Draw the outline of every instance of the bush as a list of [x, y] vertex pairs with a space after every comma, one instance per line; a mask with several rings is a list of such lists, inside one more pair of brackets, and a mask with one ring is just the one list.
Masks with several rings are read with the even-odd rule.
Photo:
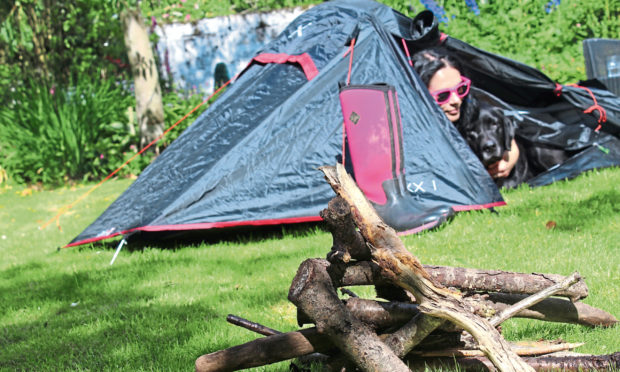
[[[5, 0], [0, 3], [0, 64], [9, 66], [19, 74], [12, 83], [13, 85], [23, 79], [32, 78], [41, 80], [49, 85], [69, 85], [70, 81], [78, 76], [88, 75], [92, 77], [120, 75], [126, 76], [128, 71], [109, 61], [124, 58], [125, 51], [119, 13], [122, 7], [119, 0], [74, 0], [64, 1], [40, 0]], [[4, 87], [8, 81], [0, 78], [0, 87]]]
[[0, 163], [16, 182], [42, 182], [48, 184], [57, 184], [70, 179], [97, 179], [108, 174], [122, 164], [131, 152], [137, 151], [136, 144], [140, 141], [135, 133], [133, 120], [127, 115], [128, 109], [136, 105], [132, 94], [109, 80], [91, 80], [84, 78], [76, 83], [74, 88], [66, 89], [61, 88], [48, 90], [32, 80], [10, 93], [10, 102], [0, 109]]
[[[166, 94], [162, 97], [164, 104], [165, 126], [168, 128], [175, 124], [196, 107], [205, 99], [200, 94], [184, 95], [173, 91]], [[160, 142], [160, 146], [166, 147], [172, 143], [208, 106], [207, 102], [205, 104], [199, 107], [191, 114], [170, 131]]]
[[[554, 80], [564, 84], [577, 82], [586, 78], [582, 46], [582, 40], [589, 38], [617, 38], [620, 33], [620, 10], [616, 0], [591, 1], [587, 0], [535, 0], [525, 1], [519, 0], [487, 1], [444, 0], [433, 3], [444, 8], [448, 22], [440, 24], [440, 29], [447, 34], [484, 50], [507, 57], [537, 68]], [[383, 0], [383, 2], [408, 15], [412, 16], [425, 9], [421, 4], [412, 9], [409, 2], [402, 0]], [[479, 16], [472, 10], [475, 4], [479, 8]], [[431, 0], [420, 1], [431, 4]]]

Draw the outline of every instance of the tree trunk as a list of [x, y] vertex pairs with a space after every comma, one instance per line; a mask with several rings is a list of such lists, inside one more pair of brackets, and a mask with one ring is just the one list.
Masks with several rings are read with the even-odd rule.
[[[140, 133], [140, 147], [143, 148], [162, 135], [164, 128], [164, 116], [159, 77], [147, 30], [139, 10], [131, 10], [126, 8], [121, 14], [121, 18], [124, 30], [124, 40], [134, 81], [136, 104], [136, 111]], [[159, 149], [155, 146], [155, 152], [159, 154]]]

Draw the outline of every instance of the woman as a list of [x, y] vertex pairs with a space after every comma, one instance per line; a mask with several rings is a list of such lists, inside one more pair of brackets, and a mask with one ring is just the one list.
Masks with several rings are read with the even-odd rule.
[[[420, 51], [413, 56], [413, 67], [449, 120], [458, 128], [476, 117], [478, 106], [473, 96], [468, 95], [472, 81], [461, 74], [462, 68], [458, 61], [441, 48], [433, 48]], [[503, 159], [491, 165], [487, 169], [492, 178], [504, 178], [508, 176], [517, 162], [519, 155], [519, 150], [514, 138], [511, 144], [511, 150], [506, 153]]]

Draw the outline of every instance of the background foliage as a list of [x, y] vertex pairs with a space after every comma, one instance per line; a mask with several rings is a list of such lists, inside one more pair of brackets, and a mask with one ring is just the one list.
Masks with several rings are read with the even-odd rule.
[[17, 182], [42, 182], [48, 184], [58, 184], [64, 181], [86, 178], [94, 179], [103, 177], [126, 159], [123, 151], [136, 150], [137, 135], [130, 118], [133, 99], [131, 92], [117, 87], [115, 82], [109, 79], [103, 80], [90, 80], [87, 76], [83, 76], [70, 88], [61, 87], [51, 91], [31, 80], [15, 91], [10, 102], [0, 112], [0, 149], [3, 155], [2, 164]]
[[[620, 34], [620, 0], [602, 0], [598, 1], [578, 0], [549, 1], [545, 0], [507, 0], [503, 1], [483, 0], [474, 1], [456, 0], [409, 2], [405, 0], [382, 0], [382, 2], [412, 17], [425, 8], [422, 3], [429, 5], [436, 4], [434, 12], [439, 20], [442, 10], [447, 23], [440, 23], [440, 29], [447, 34], [480, 48], [524, 63], [537, 68], [554, 80], [562, 84], [575, 83], [586, 78], [582, 41], [589, 38], [618, 38]], [[476, 16], [476, 8], [480, 14]]]
[[[136, 125], [127, 111], [136, 104], [130, 93], [131, 80], [127, 63], [119, 14], [123, 8], [139, 5], [146, 22], [151, 25], [175, 22], [192, 22], [203, 18], [236, 13], [263, 11], [292, 6], [306, 6], [320, 1], [314, 0], [234, 0], [227, 2], [216, 0], [65, 0], [8, 0], [0, 2], [0, 98], [0, 129], [10, 134], [0, 134], [0, 171], [6, 171], [9, 177], [21, 182], [59, 183], [67, 180], [94, 179], [121, 165], [126, 160], [121, 154], [131, 152], [138, 143], [136, 134], [130, 130]], [[426, 7], [431, 8], [443, 22], [440, 27], [446, 33], [480, 48], [523, 62], [539, 69], [560, 83], [572, 83], [586, 78], [581, 41], [591, 37], [612, 38], [620, 36], [620, 0], [553, 0], [477, 0], [380, 0], [386, 4], [412, 17]], [[178, 95], [172, 88], [164, 96], [166, 125], [170, 126], [199, 103], [203, 97]], [[125, 173], [137, 174], [150, 160], [149, 156], [133, 162]], [[174, 129], [163, 142], [168, 145], [193, 119]], [[84, 98], [78, 101], [72, 94], [79, 91]], [[94, 139], [101, 143], [86, 143]], [[32, 152], [33, 148], [46, 150]]]

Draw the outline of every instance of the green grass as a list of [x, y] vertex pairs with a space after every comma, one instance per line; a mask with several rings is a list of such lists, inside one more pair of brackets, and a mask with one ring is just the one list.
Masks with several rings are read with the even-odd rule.
[[[317, 228], [289, 229], [281, 237], [241, 235], [236, 241], [223, 241], [210, 244], [181, 245], [170, 248], [131, 245], [123, 249], [113, 266], [109, 266], [116, 243], [59, 249], [97, 217], [129, 184], [130, 180], [115, 180], [106, 183], [61, 218], [59, 223], [40, 230], [39, 226], [55, 215], [59, 208], [74, 201], [92, 185], [29, 193], [25, 187], [0, 185], [0, 370], [192, 370], [194, 361], [200, 355], [256, 339], [257, 335], [226, 323], [225, 316], [232, 313], [283, 331], [296, 330], [295, 309], [286, 299], [289, 285], [300, 262], [309, 257], [324, 257], [331, 245], [331, 235]], [[403, 238], [406, 245], [423, 263], [530, 272], [568, 274], [577, 269], [586, 279], [591, 295], [583, 301], [620, 317], [620, 188], [620, 169], [607, 169], [586, 174], [574, 180], [536, 189], [522, 188], [504, 193], [508, 206], [497, 209], [499, 214], [484, 211], [461, 213], [447, 226], [436, 231]], [[620, 333], [617, 326], [607, 329], [591, 329], [580, 326], [511, 319], [503, 327], [505, 337], [512, 340], [545, 338], [587, 343], [576, 351], [599, 354], [620, 351]], [[281, 363], [256, 370], [286, 371], [289, 363]], [[548, 221], [556, 221], [555, 229], [545, 228]]]

